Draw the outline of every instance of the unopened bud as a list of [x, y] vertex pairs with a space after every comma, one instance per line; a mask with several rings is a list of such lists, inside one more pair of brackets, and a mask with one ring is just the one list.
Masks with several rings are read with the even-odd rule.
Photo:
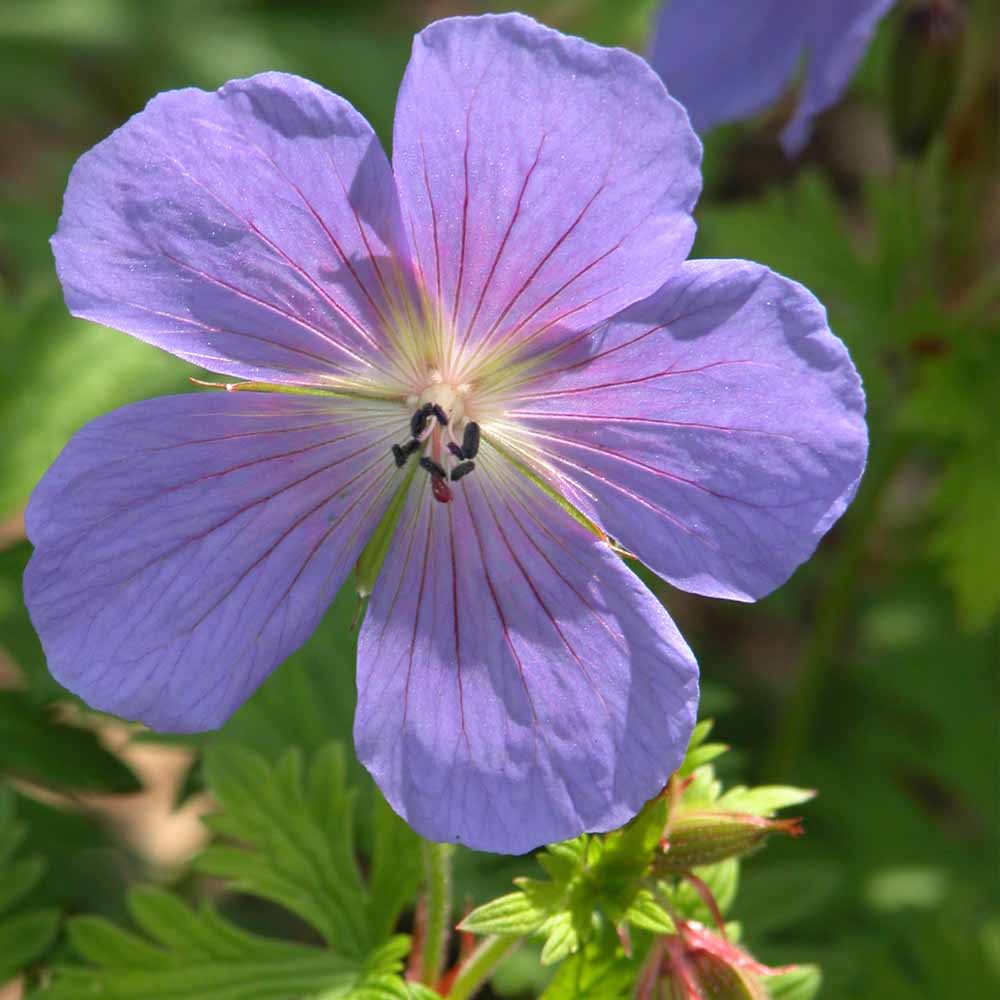
[[890, 110], [893, 133], [900, 149], [907, 154], [918, 155], [924, 151], [945, 120], [951, 104], [959, 73], [966, 27], [964, 13], [958, 0], [922, 0], [905, 12], [901, 19], [890, 62]]
[[800, 819], [786, 819], [776, 820], [749, 814], [705, 810], [678, 812], [671, 820], [668, 833], [661, 846], [665, 853], [654, 862], [658, 874], [689, 872], [692, 868], [712, 864], [748, 853], [763, 844], [767, 837], [776, 832], [796, 837], [804, 833]]
[[695, 951], [688, 956], [688, 966], [701, 1000], [768, 1000], [768, 994], [757, 978], [750, 973], [727, 962], [723, 959], [707, 952]]

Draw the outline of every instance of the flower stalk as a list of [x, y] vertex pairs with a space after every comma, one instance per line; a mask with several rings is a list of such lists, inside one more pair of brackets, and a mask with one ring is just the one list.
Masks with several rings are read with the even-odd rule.
[[432, 987], [440, 980], [449, 936], [452, 907], [452, 861], [453, 845], [427, 842], [423, 846], [423, 854], [426, 890], [424, 912], [424, 931], [421, 952], [420, 982]]
[[524, 938], [498, 935], [493, 935], [483, 939], [475, 949], [460, 966], [456, 976], [447, 994], [449, 1000], [468, 1000], [476, 995], [485, 984], [500, 963], [521, 946]]

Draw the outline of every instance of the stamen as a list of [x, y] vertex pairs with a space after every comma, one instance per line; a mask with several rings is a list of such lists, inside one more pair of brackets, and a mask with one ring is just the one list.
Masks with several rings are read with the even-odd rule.
[[402, 468], [406, 463], [408, 457], [418, 450], [422, 443], [414, 438], [401, 445], [397, 444], [393, 444], [391, 449], [397, 467]]
[[448, 416], [442, 407], [437, 403], [427, 404], [430, 408], [430, 412], [439, 422], [443, 426], [447, 426], [448, 422]]
[[420, 466], [430, 473], [434, 477], [444, 479], [446, 475], [445, 469], [438, 463], [427, 456], [422, 456], [419, 461]]
[[412, 437], [416, 438], [420, 436], [427, 426], [428, 420], [433, 408], [431, 404], [427, 404], [414, 412], [411, 418], [410, 428]]
[[450, 453], [460, 461], [464, 460], [466, 456], [462, 447], [453, 442], [449, 441], [447, 444]]
[[456, 482], [475, 469], [475, 463], [471, 461], [465, 461], [453, 468], [450, 475], [451, 481]]
[[474, 459], [478, 452], [480, 443], [480, 431], [478, 423], [470, 422], [466, 423], [463, 435], [462, 450], [465, 458]]

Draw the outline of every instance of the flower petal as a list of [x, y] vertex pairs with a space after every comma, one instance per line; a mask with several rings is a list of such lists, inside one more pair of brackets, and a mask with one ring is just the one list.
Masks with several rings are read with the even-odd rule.
[[217, 727], [252, 693], [274, 667], [308, 639], [389, 502], [394, 467], [387, 451], [399, 417], [325, 398], [246, 393], [172, 396], [138, 403], [93, 421], [74, 437], [35, 490], [27, 510], [27, 531], [36, 548], [25, 575], [25, 599], [55, 678], [94, 707], [168, 731], [195, 731]]
[[121, 330], [219, 373], [285, 383], [323, 383], [333, 378], [381, 378], [387, 367], [379, 316], [385, 309], [384, 286], [395, 280], [392, 260], [406, 260], [397, 198], [389, 165], [370, 126], [346, 101], [301, 78], [270, 72], [245, 80], [232, 81], [213, 93], [192, 89], [164, 93], [78, 161], [71, 174], [53, 247], [68, 306], [74, 314]]
[[624, 823], [661, 788], [683, 757], [697, 705], [697, 668], [691, 653], [662, 606], [611, 551], [526, 479], [499, 467], [497, 457], [482, 453], [475, 473], [461, 480], [449, 505], [432, 502], [426, 477], [413, 490], [360, 632], [355, 740], [359, 756], [395, 809], [425, 837], [495, 852], [519, 853], [590, 830], [608, 830]]
[[709, 14], [702, 0], [667, 0], [658, 19], [649, 59], [672, 95], [684, 105], [696, 130], [703, 133], [720, 124], [748, 117], [774, 103], [790, 82], [798, 66], [808, 27], [809, 9], [823, 4], [817, 0], [758, 0], [713, 4]]
[[802, 95], [795, 113], [782, 133], [782, 143], [789, 155], [795, 155], [805, 146], [811, 132], [814, 117], [835, 103], [845, 91], [874, 34], [880, 20], [894, 4], [896, 0], [838, 0], [811, 5], [807, 42], [809, 49], [809, 63]]
[[602, 48], [544, 27], [520, 14], [439, 20], [417, 36], [397, 104], [392, 157], [405, 220], [425, 287], [457, 334], [459, 369], [473, 358], [518, 345], [526, 351], [557, 341], [561, 332], [584, 329], [651, 293], [687, 254], [695, 231], [690, 214], [700, 189], [700, 146], [684, 115], [643, 60], [623, 50]]
[[756, 264], [740, 261], [691, 261], [656, 294], [617, 317], [592, 342], [590, 359], [552, 371], [521, 388], [521, 400], [512, 407], [502, 433], [571, 500], [657, 573], [683, 589], [711, 596], [753, 601], [779, 586], [810, 554], [853, 497], [865, 463], [867, 444], [863, 395], [858, 376], [843, 344], [829, 331], [824, 309], [805, 288]]

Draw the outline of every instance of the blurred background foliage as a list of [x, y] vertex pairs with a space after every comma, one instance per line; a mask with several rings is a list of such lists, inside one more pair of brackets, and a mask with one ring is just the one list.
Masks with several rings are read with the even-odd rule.
[[[803, 282], [821, 298], [862, 372], [869, 396], [872, 455], [860, 496], [811, 561], [780, 592], [754, 607], [700, 600], [653, 583], [700, 658], [705, 682], [703, 713], [717, 717], [715, 734], [739, 748], [718, 765], [723, 778], [790, 782], [820, 791], [805, 810], [807, 838], [778, 843], [748, 868], [734, 912], [762, 961], [808, 960], [824, 966], [824, 996], [889, 1000], [1000, 995], [997, 732], [1000, 589], [1000, 14], [996, 0], [968, 0], [955, 88], [944, 117], [904, 154], [891, 122], [907, 92], [912, 53], [899, 45], [905, 3], [884, 23], [848, 96], [821, 120], [806, 155], [789, 163], [775, 141], [787, 106], [708, 136], [696, 256], [749, 257]], [[41, 969], [68, 953], [59, 915], [83, 912], [125, 918], [125, 891], [136, 882], [158, 880], [194, 896], [205, 887], [185, 864], [185, 848], [158, 853], [121, 809], [143, 788], [167, 781], [170, 806], [199, 801], [202, 749], [239, 744], [274, 761], [291, 746], [314, 750], [335, 737], [349, 747], [354, 694], [353, 595], [343, 593], [316, 634], [220, 733], [178, 743], [180, 778], [171, 786], [145, 736], [87, 714], [50, 679], [21, 600], [20, 577], [29, 554], [20, 514], [35, 482], [71, 434], [87, 420], [129, 401], [188, 389], [189, 366], [125, 336], [68, 317], [48, 252], [68, 171], [76, 158], [164, 88], [215, 87], [230, 78], [274, 68], [304, 75], [349, 98], [389, 145], [394, 102], [413, 32], [435, 17], [512, 7], [445, 0], [283, 0], [1, 0], [0, 5], [0, 571], [0, 785], [0, 847], [20, 842], [33, 861], [17, 870], [30, 898], [0, 920], [0, 979], [28, 962]], [[655, 4], [646, 0], [531, 0], [518, 8], [595, 41], [644, 49]], [[476, 904], [509, 890], [511, 877], [531, 871], [534, 862], [461, 852], [456, 855], [458, 892]], [[494, 995], [536, 997], [546, 981], [535, 950], [525, 949], [496, 977]], [[288, 915], [236, 896], [223, 907], [244, 928], [280, 930]], [[371, 841], [373, 789], [350, 752], [342, 765], [365, 806], [355, 810], [362, 844]]]

